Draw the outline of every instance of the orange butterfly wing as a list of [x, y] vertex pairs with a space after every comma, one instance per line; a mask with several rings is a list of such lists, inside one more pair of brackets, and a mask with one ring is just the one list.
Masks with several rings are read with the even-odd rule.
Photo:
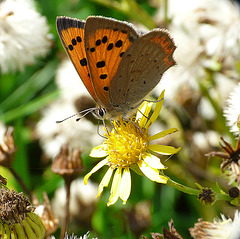
[[175, 64], [175, 60], [173, 58], [173, 54], [176, 47], [168, 32], [162, 29], [155, 29], [145, 34], [140, 36], [127, 51], [123, 57], [123, 61], [119, 64], [118, 70], [113, 79], [111, 85], [110, 97], [113, 104], [121, 106], [123, 111], [127, 108], [135, 108], [138, 103], [149, 93], [150, 93], [159, 82], [165, 71]]
[[57, 27], [57, 30], [62, 43], [67, 53], [85, 86], [95, 101], [99, 101], [94, 90], [90, 75], [86, 53], [84, 45], [84, 33], [85, 21], [83, 21], [66, 17], [57, 17], [56, 23]]
[[85, 28], [85, 43], [86, 53], [93, 85], [95, 91], [100, 103], [107, 111], [113, 109], [114, 106], [110, 100], [110, 88], [111, 82], [118, 69], [120, 63], [124, 54], [126, 51], [138, 37], [138, 35], [133, 25], [123, 22], [118, 21], [114, 19], [101, 17], [88, 17], [86, 21]]

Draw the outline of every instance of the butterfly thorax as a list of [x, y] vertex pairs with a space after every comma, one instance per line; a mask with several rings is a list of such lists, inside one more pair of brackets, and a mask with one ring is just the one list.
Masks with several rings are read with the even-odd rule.
[[119, 117], [130, 118], [132, 115], [136, 110], [139, 105], [138, 103], [136, 107], [129, 106], [128, 104], [124, 104], [124, 107], [120, 106], [116, 106], [109, 108], [105, 108], [101, 106], [97, 106], [97, 108], [93, 111], [93, 115], [98, 119], [102, 119], [100, 120], [107, 119], [118, 119]]

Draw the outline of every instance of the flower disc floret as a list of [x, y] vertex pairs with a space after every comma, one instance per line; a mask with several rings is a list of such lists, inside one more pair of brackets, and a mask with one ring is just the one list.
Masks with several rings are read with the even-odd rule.
[[109, 160], [108, 159], [109, 164], [112, 168], [121, 167], [128, 167], [132, 165], [137, 163], [141, 158], [144, 153], [146, 153], [149, 143], [149, 139], [148, 130], [144, 129], [140, 129], [137, 122], [125, 122], [121, 119], [117, 122], [113, 122], [115, 129], [110, 132], [110, 133], [105, 135], [107, 138], [106, 143], [107, 147], [106, 148]]

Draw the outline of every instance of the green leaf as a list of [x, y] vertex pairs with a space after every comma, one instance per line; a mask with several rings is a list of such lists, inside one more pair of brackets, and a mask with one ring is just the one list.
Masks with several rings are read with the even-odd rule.
[[35, 112], [42, 108], [48, 103], [52, 100], [56, 99], [58, 95], [58, 91], [55, 91], [48, 94], [38, 98], [24, 105], [22, 105], [11, 110], [1, 115], [0, 119], [1, 119], [6, 123], [7, 123], [20, 117], [26, 116]]
[[35, 96], [51, 81], [52, 81], [54, 75], [55, 75], [57, 64], [57, 60], [52, 60], [54, 61], [49, 62], [46, 66], [36, 73], [20, 86], [1, 103], [0, 106], [2, 112], [5, 112], [18, 106], [27, 102], [33, 98]]

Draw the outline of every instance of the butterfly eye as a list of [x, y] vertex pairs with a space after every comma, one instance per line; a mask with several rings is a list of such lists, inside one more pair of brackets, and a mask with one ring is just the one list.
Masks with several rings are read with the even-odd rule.
[[94, 116], [98, 119], [103, 119], [106, 114], [106, 110], [104, 108], [100, 107], [97, 108], [93, 111], [92, 112]]
[[105, 108], [99, 107], [98, 111], [98, 115], [102, 118], [105, 116], [106, 112], [106, 110], [104, 109]]

